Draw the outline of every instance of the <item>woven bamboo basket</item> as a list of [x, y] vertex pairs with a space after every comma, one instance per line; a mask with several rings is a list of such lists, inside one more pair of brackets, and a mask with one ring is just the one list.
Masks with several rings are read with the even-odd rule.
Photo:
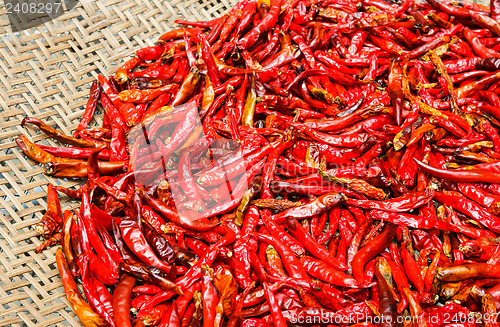
[[[118, 66], [138, 48], [153, 45], [160, 34], [175, 27], [174, 19], [206, 20], [223, 14], [235, 4], [236, 0], [142, 0], [111, 0], [101, 1], [81, 0], [77, 5], [57, 18], [38, 26], [15, 33], [6, 14], [6, 8], [0, 0], [0, 312], [0, 326], [80, 326], [65, 297], [55, 261], [55, 247], [38, 254], [33, 251], [43, 241], [33, 227], [45, 213], [47, 185], [49, 183], [70, 187], [80, 184], [82, 180], [66, 180], [44, 176], [42, 167], [24, 155], [14, 142], [15, 137], [23, 133], [36, 143], [55, 146], [54, 142], [30, 128], [21, 128], [20, 123], [25, 116], [34, 116], [69, 135], [77, 126], [86, 103], [91, 82], [101, 73], [108, 75], [114, 73]], [[62, 209], [73, 209], [80, 204], [61, 196]], [[95, 119], [101, 120], [100, 113]]]

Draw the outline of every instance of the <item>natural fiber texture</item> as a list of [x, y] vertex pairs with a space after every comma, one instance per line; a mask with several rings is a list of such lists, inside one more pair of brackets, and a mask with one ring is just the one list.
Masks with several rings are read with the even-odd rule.
[[[36, 143], [55, 146], [56, 142], [49, 140], [28, 127], [24, 129], [20, 127], [21, 120], [27, 115], [36, 117], [68, 134], [76, 128], [83, 112], [91, 82], [101, 73], [109, 75], [137, 48], [152, 45], [160, 34], [175, 27], [174, 19], [202, 20], [211, 19], [226, 12], [237, 1], [231, 0], [195, 1], [191, 0], [145, 1], [118, 0], [100, 1], [82, 0], [76, 7], [50, 22], [34, 28], [14, 34], [5, 13], [5, 7], [0, 7], [0, 309], [0, 326], [79, 326], [79, 322], [70, 308], [62, 287], [54, 257], [55, 247], [36, 255], [34, 250], [43, 241], [32, 227], [39, 221], [46, 209], [46, 192], [48, 182], [68, 187], [80, 184], [81, 180], [64, 180], [45, 176], [40, 165], [23, 155], [14, 142], [14, 138], [23, 133]], [[80, 203], [61, 197], [63, 210], [77, 207]]]

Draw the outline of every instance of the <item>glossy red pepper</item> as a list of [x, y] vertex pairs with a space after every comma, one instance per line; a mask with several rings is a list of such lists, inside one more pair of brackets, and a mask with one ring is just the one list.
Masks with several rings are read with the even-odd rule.
[[114, 319], [117, 326], [127, 326], [131, 327], [130, 306], [130, 302], [132, 294], [132, 290], [134, 287], [136, 282], [135, 278], [129, 275], [123, 275], [115, 290], [113, 294], [113, 299]]
[[308, 251], [315, 257], [323, 261], [336, 269], [343, 270], [347, 269], [346, 265], [338, 261], [335, 257], [331, 256], [328, 252], [323, 246], [316, 242], [316, 240], [304, 230], [302, 226], [294, 219], [287, 219], [286, 222], [287, 227], [290, 232], [297, 240], [303, 244]]
[[395, 225], [391, 224], [385, 227], [383, 231], [367, 244], [359, 249], [353, 259], [352, 264], [352, 272], [358, 284], [362, 284], [364, 279], [363, 273], [364, 269], [364, 266], [368, 261], [381, 252], [389, 245], [395, 236], [396, 232]]

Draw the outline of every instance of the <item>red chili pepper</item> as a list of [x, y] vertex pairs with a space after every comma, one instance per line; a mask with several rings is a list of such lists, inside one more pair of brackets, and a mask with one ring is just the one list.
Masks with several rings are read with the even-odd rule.
[[88, 258], [84, 254], [78, 258], [78, 262], [83, 288], [87, 299], [91, 305], [101, 317], [102, 317], [112, 326], [116, 325], [114, 324], [113, 315], [114, 311], [111, 303], [111, 308], [107, 308], [108, 302], [107, 304], [108, 299], [106, 299], [106, 305], [102, 302], [98, 295], [96, 287], [94, 283], [94, 278], [90, 275], [89, 266], [89, 262]]
[[497, 265], [490, 265], [486, 263], [473, 263], [475, 264], [458, 265], [460, 266], [442, 267], [438, 268], [436, 276], [439, 280], [444, 281], [459, 281], [471, 278], [497, 278], [500, 274], [500, 267]]
[[358, 287], [358, 284], [354, 278], [340, 271], [336, 270], [322, 261], [307, 256], [303, 256], [300, 260], [305, 269], [311, 276], [319, 279], [334, 285], [342, 286], [347, 287]]
[[380, 314], [386, 317], [387, 321], [383, 326], [397, 326], [397, 306], [391, 289], [386, 279], [387, 277], [383, 275], [386, 272], [380, 267], [379, 263], [386, 260], [379, 258], [377, 261], [375, 268], [375, 275], [377, 280], [378, 292], [379, 296], [378, 300], [379, 302]]
[[306, 248], [312, 255], [328, 264], [336, 269], [343, 270], [347, 269], [346, 265], [340, 262], [334, 257], [329, 254], [327, 250], [320, 245], [314, 238], [305, 231], [295, 219], [287, 219], [286, 222], [287, 228], [298, 241], [305, 245]]
[[478, 222], [493, 231], [498, 233], [500, 220], [495, 216], [491, 214], [485, 209], [480, 206], [474, 202], [469, 200], [464, 197], [459, 197], [454, 195], [437, 192], [435, 194], [435, 199], [440, 202], [444, 204], [448, 205], [461, 212], [473, 218]]
[[401, 125], [402, 120], [403, 100], [403, 92], [401, 88], [402, 78], [402, 70], [399, 62], [395, 60], [391, 60], [390, 69], [388, 80], [388, 92], [391, 98], [392, 103], [394, 108], [394, 114], [395, 120], [397, 125]]
[[98, 81], [94, 81], [91, 86], [89, 94], [89, 98], [84, 112], [79, 124], [77, 128], [73, 134], [73, 137], [78, 137], [79, 133], [87, 127], [91, 120], [94, 115], [95, 111], [100, 95], [102, 91], [102, 87]]
[[370, 260], [386, 248], [395, 236], [396, 230], [395, 225], [389, 224], [384, 230], [371, 241], [360, 249], [356, 254], [353, 259], [352, 264], [352, 272], [358, 284], [362, 284], [364, 279], [363, 272], [364, 265]]
[[[136, 109], [134, 105], [130, 103], [124, 103], [120, 100], [118, 91], [117, 91], [103, 75], [99, 75], [99, 81], [102, 85], [103, 91], [122, 116], [127, 126], [134, 126], [140, 120], [140, 116]], [[101, 95], [101, 102], [103, 97]]]
[[241, 39], [237, 43], [238, 47], [242, 49], [248, 49], [257, 42], [258, 38], [262, 33], [266, 32], [274, 26], [278, 18], [280, 12], [281, 4], [281, 0], [272, 0], [271, 3], [270, 9], [266, 16], [249, 32]]
[[130, 319], [130, 302], [132, 294], [132, 290], [136, 282], [135, 278], [129, 275], [123, 275], [115, 290], [113, 294], [113, 299], [114, 319], [117, 326], [132, 326]]
[[171, 267], [158, 258], [151, 247], [148, 243], [145, 237], [141, 231], [136, 221], [129, 219], [122, 219], [119, 225], [124, 241], [132, 252], [145, 263], [152, 266], [156, 267], [166, 272], [166, 273], [170, 272]]
[[401, 254], [405, 270], [409, 279], [421, 294], [424, 290], [424, 281], [420, 273], [420, 269], [415, 259], [407, 248], [409, 246], [408, 243], [403, 243], [401, 246]]
[[128, 90], [124, 90], [119, 93], [119, 97], [122, 102], [126, 102], [142, 103], [150, 101], [155, 99], [162, 94], [167, 93], [175, 89], [178, 86], [175, 84], [169, 84], [155, 89], [139, 90], [134, 89]]
[[137, 57], [133, 57], [135, 58], [130, 59], [123, 64], [116, 72], [114, 78], [115, 76], [115, 79], [118, 84], [122, 84], [128, 81], [128, 72], [136, 66], [141, 63], [141, 59]]
[[464, 35], [467, 40], [471, 45], [473, 47], [474, 51], [479, 57], [484, 58], [498, 58], [500, 57], [500, 53], [497, 52], [482, 45], [482, 44], [479, 39], [475, 34], [474, 32], [469, 29], [470, 28], [465, 27], [463, 31]]
[[274, 221], [278, 223], [284, 222], [286, 218], [305, 218], [310, 217], [314, 215], [319, 214], [331, 208], [340, 204], [345, 201], [345, 196], [340, 193], [332, 192], [319, 197], [311, 202], [302, 206], [291, 208], [278, 214], [274, 216]]
[[202, 281], [203, 303], [203, 318], [204, 326], [213, 326], [215, 321], [216, 308], [219, 301], [219, 297], [216, 289], [213, 283], [213, 279], [211, 269], [207, 267], [202, 267]]
[[275, 296], [270, 289], [267, 283], [264, 283], [263, 286], [264, 292], [271, 311], [272, 321], [273, 319], [273, 325], [279, 327], [286, 327], [287, 325], [286, 321], [282, 314], [281, 310], [278, 304]]
[[82, 190], [82, 204], [80, 210], [80, 215], [83, 220], [83, 225], [79, 227], [83, 229], [88, 233], [90, 243], [99, 256], [103, 261], [111, 270], [116, 271], [117, 269], [117, 262], [116, 258], [111, 253], [112, 249], [107, 248], [101, 239], [97, 231], [94, 219], [93, 212], [90, 206], [90, 202], [89, 195], [84, 187]]
[[425, 172], [433, 176], [453, 181], [462, 182], [481, 182], [496, 183], [500, 183], [500, 177], [499, 175], [482, 170], [455, 170], [439, 169], [428, 165], [416, 159], [414, 159], [418, 166]]
[[308, 280], [308, 277], [301, 265], [295, 257], [292, 251], [284, 244], [280, 241], [270, 236], [258, 233], [251, 234], [255, 236], [260, 240], [265, 242], [273, 246], [279, 252], [282, 257], [283, 262], [286, 270], [292, 277], [304, 279]]
[[441, 229], [448, 230], [452, 227], [444, 223], [437, 222], [436, 217], [429, 214], [416, 216], [414, 215], [403, 213], [397, 213], [378, 210], [373, 210], [369, 213], [372, 219], [388, 221], [401, 226], [410, 226], [415, 228], [424, 229], [436, 228]]
[[74, 280], [68, 265], [64, 257], [62, 250], [58, 249], [56, 252], [56, 260], [58, 268], [63, 284], [67, 299], [71, 304], [76, 314], [84, 326], [106, 326], [107, 322], [98, 314], [93, 311], [89, 304], [85, 301], [80, 293]]
[[295, 238], [297, 237], [292, 237], [287, 233], [285, 232], [283, 227], [279, 225], [270, 218], [270, 213], [266, 210], [262, 212], [261, 217], [266, 227], [272, 236], [280, 240], [288, 247], [297, 255], [301, 255], [305, 254], [305, 250], [303, 246], [300, 241]]
[[48, 186], [47, 197], [47, 211], [43, 216], [41, 220], [35, 227], [36, 231], [41, 235], [45, 236], [46, 238], [50, 238], [54, 234], [62, 227], [63, 223], [63, 218], [58, 196], [56, 191], [53, 185], [50, 182]]

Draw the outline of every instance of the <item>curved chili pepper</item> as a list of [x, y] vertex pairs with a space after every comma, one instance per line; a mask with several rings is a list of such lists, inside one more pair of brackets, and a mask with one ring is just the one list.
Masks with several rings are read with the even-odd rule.
[[[51, 147], [40, 145], [36, 145], [41, 149], [55, 156], [60, 157], [78, 159], [87, 159], [93, 150], [88, 148], [66, 147]], [[110, 155], [109, 150], [105, 149], [99, 153], [98, 158], [102, 160], [110, 160]]]
[[89, 98], [86, 105], [85, 110], [77, 128], [74, 132], [73, 135], [74, 138], [78, 137], [79, 133], [87, 127], [91, 120], [94, 115], [98, 100], [102, 91], [102, 87], [98, 81], [94, 81], [91, 86], [89, 94]]
[[75, 313], [85, 327], [96, 326], [106, 326], [107, 324], [105, 320], [98, 314], [94, 312], [81, 295], [73, 278], [70, 270], [66, 261], [62, 250], [58, 249], [56, 252], [56, 261], [66, 295], [67, 299], [71, 304]]
[[[383, 275], [384, 271], [381, 271], [380, 266], [376, 264], [375, 269], [375, 274], [377, 281], [378, 290], [379, 298], [379, 307], [380, 313], [385, 320], [380, 325], [386, 327], [397, 326], [397, 306], [391, 289], [386, 279]], [[376, 262], [379, 262], [384, 259], [379, 258]]]
[[203, 149], [209, 147], [209, 143], [208, 139], [201, 139], [193, 145], [193, 148], [185, 150], [181, 156], [179, 160], [178, 167], [178, 176], [182, 190], [186, 196], [188, 200], [193, 201], [201, 205], [203, 211], [205, 206], [200, 194], [198, 192], [197, 186], [192, 174], [191, 169], [191, 153], [197, 151], [201, 148]]
[[127, 245], [133, 253], [145, 263], [152, 266], [156, 267], [166, 272], [166, 273], [170, 272], [171, 267], [158, 258], [144, 236], [137, 223], [137, 222], [131, 219], [122, 219], [119, 225], [124, 240]]
[[105, 310], [109, 313], [112, 318], [114, 314], [112, 300], [112, 296], [110, 292], [106, 287], [106, 286], [96, 279], [94, 277], [93, 281], [96, 291], [98, 298], [103, 305]]
[[472, 217], [479, 223], [489, 228], [490, 230], [498, 233], [500, 224], [500, 219], [493, 215], [488, 212], [488, 211], [477, 204], [475, 202], [471, 201], [464, 197], [460, 197], [455, 195], [436, 192], [435, 195], [435, 199], [440, 202], [444, 204], [448, 205], [461, 212]]
[[[140, 113], [136, 109], [134, 105], [130, 103], [124, 103], [120, 100], [118, 91], [116, 90], [104, 76], [100, 75], [99, 74], [98, 78], [103, 88], [104, 93], [101, 97], [101, 101], [104, 102], [103, 99], [109, 99], [116, 108], [122, 117], [127, 126], [134, 126], [140, 119]], [[105, 93], [106, 97], [103, 96]]]
[[464, 35], [467, 40], [471, 45], [473, 47], [474, 51], [479, 57], [484, 58], [498, 58], [500, 57], [500, 53], [494, 50], [488, 48], [483, 45], [473, 31], [472, 32], [469, 28], [465, 27], [463, 31]]
[[349, 246], [347, 250], [347, 255], [346, 259], [348, 267], [348, 272], [352, 274], [352, 261], [355, 255], [358, 251], [361, 244], [362, 239], [369, 230], [370, 226], [370, 221], [366, 220], [357, 228], [356, 232], [351, 238]]
[[311, 202], [298, 207], [291, 208], [280, 213], [274, 216], [273, 219], [276, 223], [283, 223], [286, 218], [305, 218], [322, 213], [344, 202], [346, 198], [342, 193], [333, 192], [322, 195]]
[[359, 121], [364, 120], [383, 111], [385, 108], [379, 105], [372, 106], [367, 106], [349, 113], [344, 114], [345, 111], [342, 112], [342, 116], [340, 118], [336, 118], [316, 120], [310, 120], [303, 123], [308, 126], [317, 130], [324, 131], [332, 131], [341, 129], [349, 126]]
[[123, 275], [120, 281], [114, 291], [113, 295], [113, 299], [114, 319], [117, 326], [130, 327], [132, 326], [130, 319], [130, 303], [132, 294], [132, 290], [134, 287], [136, 282], [135, 278], [129, 275]]
[[295, 278], [308, 279], [308, 277], [306, 273], [300, 264], [291, 250], [284, 244], [280, 241], [268, 235], [257, 233], [251, 233], [259, 239], [273, 246], [280, 254], [282, 258], [285, 268], [290, 275]]
[[250, 169], [251, 166], [257, 164], [260, 160], [273, 151], [273, 144], [268, 144], [247, 156], [243, 158], [237, 160], [229, 164], [222, 165], [222, 167], [216, 167], [213, 169], [205, 172], [199, 176], [198, 181], [201, 185], [206, 186], [218, 185], [234, 178], [242, 174], [246, 170]]
[[403, 243], [401, 246], [401, 254], [405, 270], [409, 279], [421, 294], [424, 290], [424, 281], [420, 273], [420, 269], [415, 259], [411, 254], [407, 247], [408, 247], [408, 243]]
[[426, 164], [415, 158], [414, 159], [415, 161], [420, 168], [425, 172], [433, 176], [444, 179], [459, 182], [479, 182], [496, 183], [500, 183], [500, 175], [481, 170], [454, 170], [442, 169], [436, 168]]
[[487, 192], [473, 184], [469, 183], [458, 183], [458, 189], [466, 196], [485, 207], [488, 208], [489, 212], [495, 215], [499, 213], [499, 205], [500, 198], [496, 195]]
[[165, 238], [161, 234], [151, 227], [145, 224], [143, 229], [145, 238], [153, 249], [160, 259], [169, 264], [173, 263], [176, 257], [174, 250]]
[[308, 252], [312, 254], [315, 257], [323, 261], [329, 265], [337, 269], [342, 270], [348, 269], [346, 265], [340, 262], [334, 257], [330, 255], [328, 251], [319, 244], [312, 236], [308, 234], [298, 222], [294, 219], [287, 218], [286, 223], [288, 229], [296, 239], [304, 245]]
[[352, 263], [352, 271], [353, 275], [356, 279], [357, 283], [361, 285], [363, 283], [364, 277], [363, 273], [365, 264], [374, 257], [386, 248], [396, 235], [396, 229], [394, 224], [389, 224], [381, 233], [376, 236], [367, 244], [360, 249], [358, 251], [354, 257]]
[[354, 278], [344, 273], [333, 268], [322, 261], [306, 256], [304, 256], [299, 259], [307, 273], [313, 277], [317, 278], [331, 284], [336, 285], [347, 287], [360, 287]]
[[88, 236], [90, 243], [96, 252], [106, 265], [113, 271], [117, 271], [117, 263], [114, 258], [104, 244], [101, 239], [97, 231], [93, 217], [90, 205], [90, 201], [89, 196], [85, 187], [83, 187], [82, 194], [82, 204], [80, 210], [80, 215], [77, 215], [78, 220], [79, 224], [82, 223], [80, 227]]
[[151, 208], [157, 212], [162, 216], [168, 220], [173, 222], [178, 225], [184, 228], [195, 231], [207, 231], [213, 229], [218, 224], [201, 221], [202, 220], [191, 221], [180, 216], [180, 214], [176, 211], [167, 206], [161, 201], [148, 194], [147, 192], [142, 192], [141, 194]]
[[252, 76], [248, 93], [245, 102], [243, 109], [242, 116], [242, 125], [252, 127], [254, 126], [254, 121], [255, 109], [257, 100], [256, 87], [256, 81], [254, 76]]
[[187, 36], [191, 36], [191, 34], [194, 29], [195, 28], [180, 28], [178, 29], [172, 30], [165, 33], [158, 38], [158, 43], [164, 43], [171, 40], [176, 39], [182, 38], [185, 33]]
[[300, 241], [295, 238], [290, 236], [289, 234], [285, 232], [283, 227], [279, 225], [269, 217], [270, 215], [268, 211], [264, 210], [261, 215], [261, 217], [265, 225], [272, 236], [280, 240], [288, 247], [297, 255], [302, 255], [306, 252]]
[[[81, 244], [83, 252], [88, 258], [90, 265], [91, 273], [102, 282], [107, 285], [112, 285], [116, 284], [118, 277], [117, 266], [115, 261], [110, 256], [106, 250], [98, 247], [94, 249], [99, 255], [99, 257], [95, 255], [92, 249], [86, 227], [81, 216], [77, 213], [76, 213], [80, 235], [79, 241]], [[99, 239], [93, 241], [97, 244], [102, 241]]]
[[[113, 310], [112, 305], [109, 311], [107, 307], [100, 299], [94, 282], [94, 278], [90, 275], [89, 266], [89, 261], [86, 255], [83, 255], [78, 258], [78, 263], [80, 270], [81, 279], [85, 295], [87, 299], [91, 305], [97, 312], [102, 317], [112, 326], [115, 326], [113, 318]], [[106, 298], [106, 304], [108, 299]]]
[[279, 327], [286, 327], [287, 325], [286, 321], [282, 314], [281, 310], [275, 296], [270, 289], [267, 283], [264, 283], [263, 286], [264, 291], [267, 301], [269, 304], [270, 309], [273, 322], [273, 325]]
[[390, 69], [388, 80], [388, 92], [392, 102], [394, 110], [394, 114], [395, 120], [397, 125], [401, 125], [402, 120], [403, 98], [403, 93], [401, 88], [402, 78], [402, 69], [399, 62], [395, 60], [391, 60]]
[[409, 194], [394, 198], [382, 201], [361, 200], [353, 199], [347, 199], [346, 204], [366, 209], [375, 209], [387, 211], [398, 212], [406, 212], [419, 207], [431, 201], [434, 195], [434, 191], [428, 189], [424, 192], [414, 192]]
[[494, 19], [485, 15], [481, 15], [480, 13], [470, 10], [470, 15], [473, 20], [476, 24], [480, 26], [488, 29], [493, 33], [500, 36], [500, 23]]
[[135, 52], [136, 56], [144, 61], [149, 61], [158, 60], [164, 52], [165, 50], [165, 44], [159, 44], [161, 45], [149, 46], [151, 47], [146, 47], [139, 49]]
[[198, 82], [200, 81], [201, 77], [200, 71], [195, 67], [193, 67], [184, 79], [177, 93], [172, 102], [171, 106], [175, 107], [185, 102], [192, 93], [197, 86]]
[[426, 0], [426, 1], [438, 10], [447, 13], [447, 14], [459, 17], [468, 18], [470, 17], [470, 11], [467, 9], [462, 8], [453, 6], [452, 5], [448, 5], [436, 0]]
[[37, 253], [37, 254], [52, 246], [56, 244], [60, 244], [63, 238], [63, 234], [62, 232], [58, 232], [54, 234], [49, 238], [47, 239], [42, 243], [35, 249], [35, 253]]
[[351, 189], [365, 195], [378, 200], [382, 200], [386, 198], [386, 194], [382, 189], [375, 187], [364, 180], [358, 179], [339, 177], [332, 175], [325, 171], [323, 167], [326, 166], [326, 162], [325, 157], [323, 157], [319, 168], [319, 173], [322, 178], [327, 181], [331, 182], [335, 182], [345, 184]]
[[53, 185], [49, 182], [47, 193], [47, 210], [43, 216], [39, 223], [36, 224], [35, 229], [39, 234], [45, 236], [43, 237], [49, 238], [55, 233], [60, 230], [63, 224], [63, 218], [58, 196], [56, 191]]
[[128, 81], [128, 72], [136, 66], [141, 62], [141, 59], [137, 57], [134, 57], [125, 62], [116, 72], [114, 78], [115, 76], [115, 79], [118, 84], [122, 84]]
[[219, 301], [219, 297], [216, 289], [213, 283], [213, 279], [212, 275], [213, 273], [210, 268], [202, 266], [202, 281], [203, 303], [203, 320], [204, 326], [214, 326], [215, 320], [216, 308]]
[[77, 269], [75, 257], [72, 250], [71, 241], [71, 236], [72, 238], [71, 232], [73, 220], [73, 213], [69, 211], [65, 211], [64, 216], [64, 222], [62, 232], [63, 232], [62, 247], [63, 252], [68, 264], [71, 269], [73, 274], [76, 275]]
[[20, 124], [22, 128], [26, 123], [35, 125], [44, 133], [48, 136], [63, 143], [75, 146], [77, 147], [92, 148], [96, 147], [96, 144], [92, 142], [68, 136], [54, 129], [38, 119], [33, 117], [25, 117]]
[[469, 264], [456, 266], [444, 267], [440, 267], [437, 269], [437, 273], [436, 277], [442, 281], [459, 281], [471, 278], [497, 278], [500, 274], [500, 267], [497, 265], [490, 265], [486, 263], [475, 263]]
[[370, 213], [371, 218], [377, 220], [382, 220], [394, 223], [394, 224], [402, 226], [408, 226], [421, 229], [426, 229], [435, 228], [448, 230], [451, 228], [448, 224], [437, 221], [436, 218], [429, 214], [425, 215], [420, 215], [418, 216], [404, 213], [400, 213], [390, 212], [379, 210], [372, 210]]
[[278, 18], [280, 12], [281, 4], [281, 0], [272, 0], [271, 3], [270, 9], [266, 16], [251, 30], [242, 38], [237, 43], [238, 47], [242, 49], [248, 49], [256, 43], [261, 34], [269, 30], [273, 26], [274, 26]]
[[177, 84], [168, 84], [161, 87], [152, 89], [142, 90], [130, 89], [132, 90], [124, 90], [119, 93], [120, 100], [126, 103], [131, 102], [138, 103], [142, 103], [147, 102], [153, 100], [162, 94], [167, 93], [173, 90], [177, 87]]
[[500, 77], [500, 73], [494, 73], [487, 75], [480, 79], [476, 81], [466, 84], [462, 86], [457, 90], [457, 94], [459, 98], [463, 98], [469, 96], [475, 92], [480, 91], [486, 88], [494, 82], [498, 81]]

